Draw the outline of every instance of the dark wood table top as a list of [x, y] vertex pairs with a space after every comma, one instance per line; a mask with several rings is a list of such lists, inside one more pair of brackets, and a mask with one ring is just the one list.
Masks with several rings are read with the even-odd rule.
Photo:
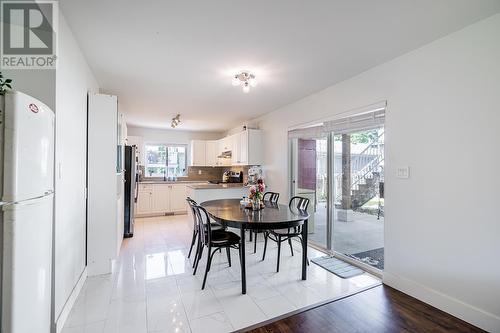
[[309, 214], [304, 211], [300, 211], [296, 209], [290, 209], [287, 205], [279, 204], [272, 204], [265, 201], [265, 208], [257, 211], [247, 209], [240, 205], [240, 199], [223, 199], [221, 200], [212, 200], [201, 203], [201, 206], [205, 208], [211, 217], [225, 225], [236, 228], [268, 230], [287, 228], [297, 226], [302, 224], [309, 218]]

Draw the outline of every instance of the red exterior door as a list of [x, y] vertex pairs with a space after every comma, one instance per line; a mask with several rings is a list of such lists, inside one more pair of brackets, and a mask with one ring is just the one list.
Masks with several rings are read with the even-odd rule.
[[316, 140], [312, 140], [298, 139], [298, 188], [305, 189], [316, 190]]

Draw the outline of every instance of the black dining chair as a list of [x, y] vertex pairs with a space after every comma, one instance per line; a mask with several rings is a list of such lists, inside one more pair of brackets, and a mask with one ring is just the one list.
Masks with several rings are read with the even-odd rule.
[[272, 192], [268, 191], [270, 192], [265, 192], [263, 196], [263, 201], [267, 201], [271, 203], [278, 203], [278, 201], [280, 194], [276, 192]]
[[[186, 200], [188, 203], [192, 212], [193, 218], [193, 231], [191, 243], [190, 248], [188, 255], [188, 258], [190, 258], [192, 252], [193, 246], [197, 243], [196, 249], [195, 258], [197, 257], [197, 253], [199, 249], [200, 245], [200, 240], [198, 237], [199, 229], [198, 225], [198, 221], [194, 207], [198, 204], [194, 200], [187, 196]], [[222, 229], [221, 225], [215, 222], [212, 222], [212, 230], [215, 230]], [[192, 267], [194, 268], [196, 261], [196, 259], [193, 263]]]
[[[277, 204], [280, 194], [276, 192], [272, 192], [268, 191], [270, 192], [265, 192], [263, 196], [263, 201], [266, 202], [273, 204]], [[257, 235], [260, 233], [264, 233], [267, 231], [261, 230], [250, 230], [250, 236], [251, 236], [253, 232], [254, 236], [254, 249], [253, 253], [255, 254], [256, 253], [257, 241]], [[250, 237], [250, 241], [252, 241], [252, 237], [251, 237]]]
[[[277, 268], [277, 272], [279, 272], [280, 261], [281, 247], [282, 242], [288, 241], [290, 248], [292, 257], [294, 255], [293, 248], [291, 241], [294, 237], [298, 238], [303, 246], [303, 240], [301, 235], [302, 231], [302, 226], [298, 226], [293, 228], [272, 230], [265, 233], [265, 237], [264, 250], [262, 260], [266, 259], [265, 258], [267, 246], [267, 240], [270, 239], [277, 243], [278, 247]], [[298, 196], [295, 196], [290, 199], [289, 208], [293, 210], [294, 208], [300, 211], [306, 212], [309, 205], [309, 200], [310, 199]], [[307, 264], [309, 265], [309, 260], [307, 260]]]
[[230, 249], [233, 248], [238, 250], [241, 257], [240, 244], [240, 237], [233, 232], [221, 229], [216, 230], [212, 230], [212, 225], [210, 221], [210, 218], [207, 212], [203, 207], [196, 205], [194, 207], [198, 221], [199, 233], [201, 241], [201, 245], [200, 250], [196, 259], [196, 263], [194, 273], [195, 275], [200, 259], [202, 258], [203, 250], [206, 246], [208, 250], [206, 267], [202, 287], [202, 291], [205, 288], [207, 276], [211, 266], [213, 255], [220, 249], [225, 248], [226, 250], [229, 266], [231, 268], [231, 260]]

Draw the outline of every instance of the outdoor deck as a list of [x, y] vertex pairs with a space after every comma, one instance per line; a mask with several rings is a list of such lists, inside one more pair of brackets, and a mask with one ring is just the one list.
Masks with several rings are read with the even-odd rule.
[[[341, 253], [349, 255], [356, 255], [363, 258], [370, 257], [376, 257], [380, 262], [380, 257], [383, 258], [384, 236], [384, 218], [382, 215], [378, 221], [377, 216], [358, 212], [352, 212], [352, 221], [346, 222], [334, 221], [334, 233], [333, 242], [334, 250]], [[315, 224], [314, 228], [314, 232], [309, 235], [309, 241], [326, 248], [326, 203], [318, 203], [314, 220]], [[382, 263], [377, 266], [383, 269], [383, 259]]]

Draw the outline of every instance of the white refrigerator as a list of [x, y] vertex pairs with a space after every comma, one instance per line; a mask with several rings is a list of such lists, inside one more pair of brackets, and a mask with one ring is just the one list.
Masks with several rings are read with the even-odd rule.
[[0, 224], [1, 230], [1, 332], [9, 333], [50, 332], [51, 323], [52, 238], [54, 183], [54, 112], [38, 100], [20, 92], [9, 92], [0, 97], [0, 172], [1, 206]]

